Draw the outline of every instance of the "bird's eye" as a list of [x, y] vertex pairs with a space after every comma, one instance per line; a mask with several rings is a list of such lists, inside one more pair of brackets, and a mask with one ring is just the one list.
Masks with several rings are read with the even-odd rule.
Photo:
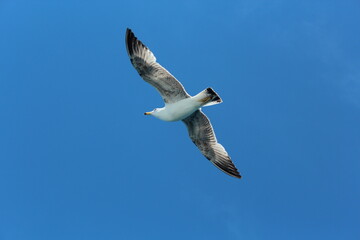
[[156, 108], [152, 111], [156, 112], [157, 110], [157, 108]]

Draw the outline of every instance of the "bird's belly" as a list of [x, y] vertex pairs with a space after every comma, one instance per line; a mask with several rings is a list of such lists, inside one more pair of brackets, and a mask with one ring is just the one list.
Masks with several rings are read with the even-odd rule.
[[197, 110], [200, 106], [198, 103], [194, 102], [189, 99], [185, 99], [175, 103], [171, 104], [166, 106], [167, 118], [165, 121], [178, 121], [183, 119], [187, 117]]

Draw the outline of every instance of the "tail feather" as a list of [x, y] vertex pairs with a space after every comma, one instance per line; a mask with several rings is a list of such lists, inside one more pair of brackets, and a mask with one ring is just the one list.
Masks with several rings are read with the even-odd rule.
[[203, 103], [204, 105], [202, 106], [209, 106], [221, 103], [222, 101], [222, 100], [216, 92], [211, 88], [207, 88], [198, 94], [197, 97], [199, 97], [199, 101]]

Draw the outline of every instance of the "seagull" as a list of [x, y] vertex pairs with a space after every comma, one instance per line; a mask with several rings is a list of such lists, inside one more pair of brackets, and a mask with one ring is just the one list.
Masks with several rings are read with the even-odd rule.
[[241, 176], [225, 149], [217, 140], [214, 131], [210, 122], [206, 115], [202, 112], [201, 107], [209, 106], [223, 102], [218, 95], [212, 88], [208, 88], [202, 91], [198, 94], [194, 96], [189, 95], [181, 83], [163, 67], [157, 62], [153, 53], [139, 40], [135, 36], [131, 29], [127, 28], [125, 38], [126, 47], [128, 55], [133, 66], [144, 80], [156, 88], [165, 102], [165, 106], [161, 108], [156, 108], [152, 111], [143, 113], [146, 115], [150, 115], [164, 121], [183, 121], [187, 127], [190, 138], [206, 158], [218, 168], [229, 175], [237, 178], [241, 178]]

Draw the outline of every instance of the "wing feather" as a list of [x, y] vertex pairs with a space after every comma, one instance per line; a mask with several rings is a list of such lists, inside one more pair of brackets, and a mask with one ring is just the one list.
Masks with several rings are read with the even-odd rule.
[[238, 178], [242, 178], [225, 149], [220, 143], [218, 143], [214, 132], [211, 124], [209, 120], [206, 116], [201, 110], [198, 110], [191, 115], [183, 120], [186, 125], [188, 129], [189, 136], [194, 143], [199, 149], [205, 157], [213, 163], [218, 168], [231, 176]]
[[156, 88], [166, 103], [171, 103], [176, 102], [182, 99], [190, 97], [190, 96], [185, 90], [181, 83], [164, 68], [160, 64], [156, 62], [156, 59], [153, 53], [139, 40], [135, 36], [133, 32], [129, 28], [126, 31], [126, 46], [129, 57], [132, 64], [142, 78]]

